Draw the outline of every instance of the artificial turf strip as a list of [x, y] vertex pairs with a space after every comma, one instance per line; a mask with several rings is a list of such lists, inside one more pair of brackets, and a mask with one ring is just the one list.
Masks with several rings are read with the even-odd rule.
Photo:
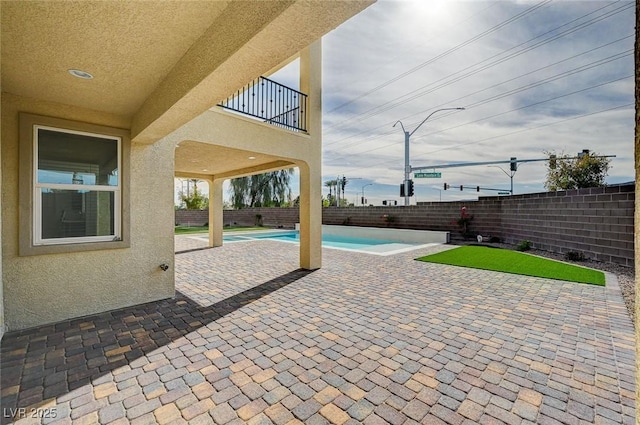
[[464, 246], [420, 258], [416, 260], [427, 262], [496, 271], [522, 275], [598, 285], [605, 286], [605, 275], [600, 271], [590, 269], [530, 255], [515, 251], [478, 246]]

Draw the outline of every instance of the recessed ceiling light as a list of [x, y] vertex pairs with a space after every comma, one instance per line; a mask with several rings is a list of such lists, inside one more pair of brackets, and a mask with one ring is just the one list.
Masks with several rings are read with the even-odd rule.
[[250, 160], [254, 160], [257, 158], [255, 156], [251, 156], [247, 158]]
[[209, 170], [207, 169], [202, 169], [203, 172], [207, 172]]
[[68, 72], [72, 75], [79, 78], [86, 79], [94, 79], [93, 75], [85, 71], [80, 70], [76, 69], [69, 69]]

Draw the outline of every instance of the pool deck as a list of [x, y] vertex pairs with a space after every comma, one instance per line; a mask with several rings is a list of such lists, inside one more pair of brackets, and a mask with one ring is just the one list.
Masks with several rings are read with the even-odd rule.
[[[418, 249], [431, 247], [440, 244], [434, 243], [407, 243], [395, 242], [367, 245], [360, 245], [356, 248], [330, 242], [325, 243], [323, 240], [323, 247], [331, 249], [342, 250], [365, 253], [382, 256], [393, 255]], [[225, 238], [231, 239], [223, 242], [227, 243], [246, 242], [250, 240], [254, 240], [256, 235], [261, 236], [264, 240], [266, 235], [290, 234], [297, 231], [289, 230], [278, 230], [274, 231], [262, 231], [236, 232], [225, 234]], [[208, 246], [208, 235], [204, 234], [193, 234], [176, 240], [176, 252], [181, 252], [196, 249], [201, 249]], [[298, 244], [300, 242], [287, 239], [279, 241]]]
[[[1, 344], [2, 412], [24, 406], [27, 412], [55, 412], [57, 418], [21, 419], [15, 423], [134, 424], [168, 423], [213, 424], [495, 424], [635, 424], [634, 331], [614, 277], [606, 288], [413, 261], [418, 256], [448, 248], [440, 246], [385, 257], [327, 249], [323, 250], [323, 268], [312, 272], [298, 269], [298, 246], [264, 239], [181, 253], [176, 256], [176, 298], [5, 335]], [[176, 251], [202, 248], [204, 243], [188, 236], [176, 237]]]

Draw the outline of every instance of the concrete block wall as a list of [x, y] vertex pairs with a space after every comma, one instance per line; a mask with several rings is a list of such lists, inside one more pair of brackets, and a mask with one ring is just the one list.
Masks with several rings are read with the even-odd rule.
[[[225, 226], [230, 225], [253, 226], [256, 224], [256, 217], [259, 213], [262, 217], [262, 224], [267, 227], [282, 228], [295, 228], [295, 223], [299, 223], [299, 212], [298, 208], [248, 208], [237, 210], [225, 210], [224, 213], [223, 223]], [[208, 210], [176, 210], [175, 215], [176, 224], [187, 226], [201, 226], [208, 223]]]
[[590, 257], [601, 261], [617, 263], [629, 266], [634, 265], [634, 211], [635, 185], [625, 185], [567, 191], [512, 196], [502, 199], [501, 234], [507, 243], [516, 243], [525, 239], [530, 240], [535, 247], [552, 252], [565, 253], [569, 251], [579, 251]]
[[[592, 188], [568, 191], [539, 193], [500, 197], [482, 197], [478, 201], [458, 202], [434, 202], [408, 207], [395, 206], [323, 208], [323, 224], [374, 227], [390, 227], [406, 229], [450, 231], [452, 240], [461, 239], [460, 230], [456, 222], [460, 215], [461, 208], [465, 205], [468, 214], [474, 217], [470, 227], [470, 231], [486, 236], [496, 236], [508, 243], [518, 243], [524, 240], [530, 240], [535, 248], [563, 254], [569, 251], [578, 251], [593, 259], [630, 266], [634, 266], [634, 211], [635, 185], [621, 185], [602, 188]], [[248, 208], [248, 209], [224, 211], [224, 225], [255, 225], [256, 214], [261, 214], [264, 226], [271, 227], [293, 228], [299, 220], [298, 208]], [[201, 214], [203, 224], [208, 221], [208, 213], [204, 211], [176, 211], [176, 221], [182, 223], [186, 219], [196, 221], [197, 214]], [[389, 223], [385, 216], [393, 218]]]
[[[461, 207], [466, 206], [468, 214], [475, 216], [471, 225], [471, 230], [484, 234], [489, 234], [493, 229], [491, 225], [499, 218], [499, 203], [495, 202], [488, 203], [470, 202], [434, 202], [417, 206], [403, 207], [361, 207], [339, 208], [332, 207], [323, 209], [323, 224], [331, 224], [338, 225], [343, 224], [372, 227], [391, 227], [405, 229], [430, 230], [449, 231], [454, 239], [459, 233], [459, 227], [457, 221], [461, 214]], [[387, 223], [385, 216], [393, 217], [393, 222]]]
[[224, 225], [232, 225], [255, 226], [258, 214], [262, 216], [262, 224], [267, 227], [282, 228], [291, 229], [295, 228], [295, 224], [299, 222], [299, 209], [297, 208], [249, 208], [237, 210], [225, 210], [223, 221]]
[[175, 224], [182, 226], [201, 226], [208, 225], [209, 218], [208, 214], [208, 210], [175, 210]]

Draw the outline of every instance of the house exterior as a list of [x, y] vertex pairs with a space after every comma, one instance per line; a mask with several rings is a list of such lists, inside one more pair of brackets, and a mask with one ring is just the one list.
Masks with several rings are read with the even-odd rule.
[[[1, 185], [2, 189], [1, 234], [0, 334], [174, 296], [173, 179], [178, 176], [208, 180], [211, 189], [210, 246], [222, 245], [222, 183], [225, 179], [291, 167], [300, 168], [301, 204], [300, 267], [311, 269], [321, 267], [321, 37], [371, 4], [372, 0], [326, 1], [285, 0], [281, 1], [113, 2], [2, 1], [1, 6]], [[295, 104], [287, 100], [275, 114], [253, 117], [216, 105], [252, 91], [276, 70], [298, 57], [300, 61], [300, 91], [290, 92]]]

